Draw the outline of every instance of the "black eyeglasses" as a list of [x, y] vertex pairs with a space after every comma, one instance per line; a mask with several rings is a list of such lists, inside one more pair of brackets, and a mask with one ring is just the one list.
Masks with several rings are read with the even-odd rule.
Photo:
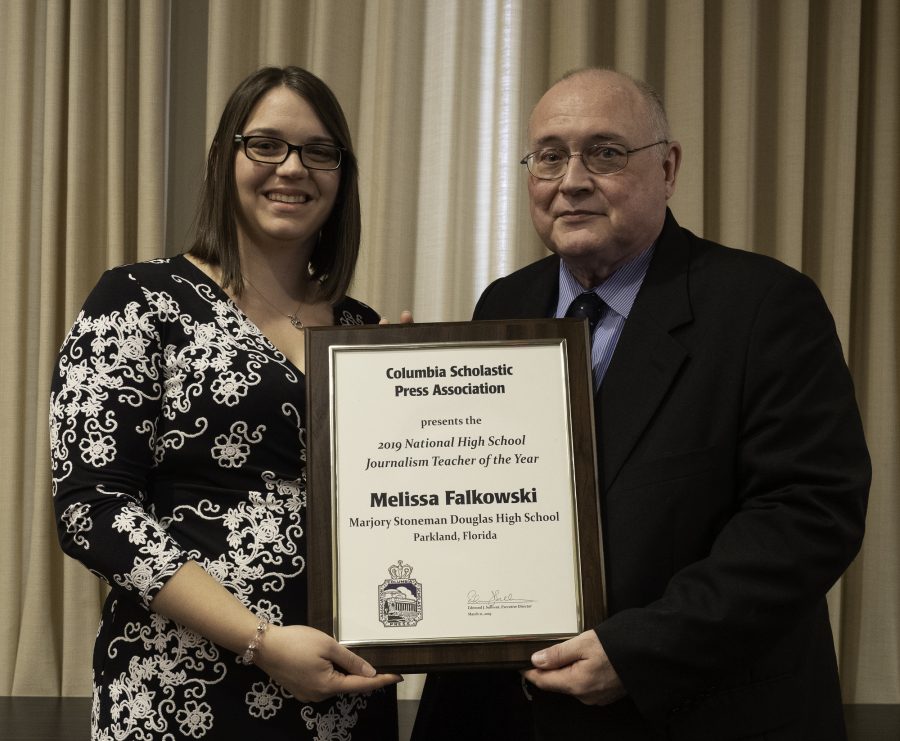
[[629, 150], [620, 144], [610, 143], [595, 144], [580, 152], [571, 153], [562, 148], [545, 148], [528, 154], [520, 161], [535, 178], [546, 180], [561, 179], [567, 172], [569, 160], [573, 157], [580, 157], [586, 169], [594, 174], [607, 175], [621, 171], [626, 167], [629, 155], [662, 144], [668, 144], [668, 140], [662, 140]]
[[343, 148], [338, 146], [322, 143], [310, 143], [302, 145], [296, 145], [275, 137], [254, 135], [250, 136], [235, 134], [234, 141], [242, 144], [245, 155], [253, 161], [269, 164], [280, 164], [286, 161], [292, 151], [296, 151], [303, 166], [309, 169], [324, 170], [334, 170], [339, 168], [341, 163]]

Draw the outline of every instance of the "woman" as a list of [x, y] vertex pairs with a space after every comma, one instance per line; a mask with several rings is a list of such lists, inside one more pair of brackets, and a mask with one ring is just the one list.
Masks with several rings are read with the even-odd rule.
[[383, 675], [325, 634], [306, 626], [305, 528], [304, 325], [377, 323], [377, 313], [345, 295], [357, 261], [360, 227], [356, 164], [344, 115], [328, 86], [304, 69], [263, 68], [243, 81], [229, 98], [211, 146], [199, 210], [197, 238], [189, 254], [109, 270], [91, 293], [61, 349], [51, 395], [51, 438], [55, 503], [61, 547], [111, 584], [94, 650], [92, 738], [222, 738], [395, 739], [396, 733], [395, 675]]

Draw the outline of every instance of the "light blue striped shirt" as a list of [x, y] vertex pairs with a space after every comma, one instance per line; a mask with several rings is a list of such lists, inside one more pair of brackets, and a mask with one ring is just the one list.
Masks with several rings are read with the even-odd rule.
[[[645, 276], [655, 248], [655, 243], [636, 257], [620, 267], [599, 285], [592, 289], [606, 305], [599, 321], [593, 332], [591, 354], [595, 390], [599, 388], [611, 361], [615, 348]], [[559, 278], [559, 298], [555, 316], [563, 319], [572, 301], [585, 290], [571, 274], [563, 261], [560, 261]]]

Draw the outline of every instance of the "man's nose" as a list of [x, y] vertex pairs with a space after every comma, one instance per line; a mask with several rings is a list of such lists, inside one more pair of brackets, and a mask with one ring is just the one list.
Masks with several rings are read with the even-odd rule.
[[580, 154], [570, 155], [566, 171], [561, 180], [559, 187], [561, 191], [565, 192], [580, 191], [593, 189], [595, 183], [593, 179], [592, 174], [585, 166]]

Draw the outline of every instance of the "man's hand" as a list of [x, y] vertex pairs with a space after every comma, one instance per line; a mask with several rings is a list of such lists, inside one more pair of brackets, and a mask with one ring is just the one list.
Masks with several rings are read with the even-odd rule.
[[[409, 310], [403, 310], [401, 313], [399, 323], [402, 324], [409, 324], [414, 323], [412, 312]], [[382, 317], [378, 323], [384, 325], [392, 323], [385, 317]]]
[[589, 630], [573, 638], [538, 652], [532, 656], [533, 669], [523, 670], [522, 674], [531, 683], [542, 690], [572, 695], [584, 703], [590, 705], [606, 705], [624, 696], [626, 692], [617, 673], [609, 661], [603, 647], [594, 631]]

